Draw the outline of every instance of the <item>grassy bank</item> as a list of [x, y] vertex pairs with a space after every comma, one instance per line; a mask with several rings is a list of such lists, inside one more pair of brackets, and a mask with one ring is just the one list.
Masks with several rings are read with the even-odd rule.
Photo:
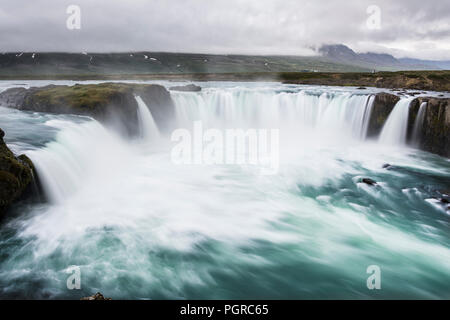
[[397, 72], [355, 73], [348, 72], [344, 73], [295, 72], [264, 72], [242, 73], [200, 73], [182, 74], [178, 73], [160, 74], [105, 74], [51, 75], [51, 74], [19, 76], [9, 75], [0, 76], [1, 80], [115, 80], [162, 80], [185, 81], [278, 81], [287, 83], [300, 84], [326, 85], [339, 86], [365, 86], [385, 88], [399, 88], [421, 90], [446, 91], [450, 91], [450, 71], [399, 71]]

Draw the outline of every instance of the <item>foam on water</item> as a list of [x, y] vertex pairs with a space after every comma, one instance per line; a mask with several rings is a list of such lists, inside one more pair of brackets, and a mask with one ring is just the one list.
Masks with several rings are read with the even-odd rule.
[[[75, 122], [70, 119], [46, 120], [45, 125], [60, 128], [51, 143], [27, 153], [35, 164], [51, 203], [28, 208], [28, 214], [11, 221], [0, 238], [5, 257], [0, 264], [0, 295], [11, 297], [17, 296], [74, 298], [99, 291], [116, 298], [371, 298], [373, 293], [366, 288], [366, 270], [369, 265], [380, 265], [383, 275], [383, 288], [376, 297], [418, 297], [425, 298], [448, 297], [447, 283], [450, 276], [449, 223], [447, 214], [430, 205], [431, 189], [441, 187], [450, 178], [446, 159], [409, 149], [391, 150], [387, 153], [379, 143], [364, 141], [373, 98], [369, 95], [357, 95], [350, 92], [281, 92], [243, 88], [207, 88], [201, 93], [173, 93], [178, 126], [189, 128], [194, 120], [203, 120], [206, 127], [280, 128], [283, 145], [280, 149], [280, 170], [276, 175], [262, 176], [252, 168], [236, 165], [174, 165], [170, 158], [171, 143], [166, 140], [165, 147], [156, 150], [144, 140], [154, 137], [155, 125], [145, 104], [139, 103], [142, 126], [148, 134], [137, 140], [121, 137], [94, 120]], [[68, 291], [64, 285], [68, 275], [63, 271], [70, 265], [80, 265], [82, 273], [82, 292]], [[360, 183], [362, 177], [372, 177], [379, 184], [374, 188]], [[393, 164], [402, 170], [382, 169], [384, 163]]]

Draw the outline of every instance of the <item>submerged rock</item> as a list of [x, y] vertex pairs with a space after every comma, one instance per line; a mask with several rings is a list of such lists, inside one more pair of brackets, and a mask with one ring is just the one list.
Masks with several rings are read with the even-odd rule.
[[100, 292], [97, 292], [97, 293], [91, 296], [81, 298], [80, 300], [112, 300], [112, 298], [107, 298], [103, 296]]
[[409, 123], [409, 135], [411, 135], [412, 128], [412, 124], [418, 111], [418, 107], [422, 102], [427, 102], [421, 133], [419, 138], [420, 142], [420, 149], [441, 155], [450, 158], [450, 98], [418, 97], [411, 102], [411, 111]]
[[0, 128], [0, 219], [2, 218], [7, 208], [15, 201], [26, 196], [29, 191], [33, 181], [33, 177], [34, 167], [30, 159], [25, 155], [15, 156], [7, 146], [3, 140], [5, 133]]
[[363, 182], [364, 183], [372, 186], [377, 185], [376, 181], [373, 180], [369, 178], [362, 178], [361, 182]]
[[199, 86], [192, 84], [187, 84], [189, 85], [179, 86], [175, 86], [168, 88], [172, 91], [176, 91], [193, 92], [198, 92], [202, 90], [203, 89]]

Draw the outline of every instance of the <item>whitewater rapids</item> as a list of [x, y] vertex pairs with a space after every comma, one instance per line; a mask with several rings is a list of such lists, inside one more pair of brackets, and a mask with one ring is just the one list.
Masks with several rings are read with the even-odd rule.
[[[149, 109], [138, 96], [141, 136], [131, 141], [89, 118], [30, 113], [0, 108], [0, 125], [9, 135], [9, 144], [14, 150], [26, 152], [35, 164], [49, 200], [47, 204], [25, 205], [17, 209], [23, 212], [0, 229], [0, 297], [55, 298], [79, 298], [99, 291], [114, 298], [137, 299], [179, 298], [183, 299], [300, 298], [449, 298], [450, 263], [449, 214], [432, 200], [436, 190], [448, 187], [450, 163], [447, 159], [409, 148], [405, 144], [404, 117], [410, 101], [402, 99], [394, 110], [379, 139], [368, 140], [366, 136], [374, 95], [320, 87], [307, 89], [267, 85], [260, 87], [241, 85], [231, 86], [218, 83], [198, 93], [172, 92], [176, 110], [176, 125], [181, 128], [191, 128], [193, 121], [200, 120], [209, 128], [280, 128], [280, 167], [277, 175], [263, 176], [253, 167], [234, 165], [173, 165], [170, 155], [172, 144], [169, 137], [161, 135]], [[382, 290], [372, 291], [366, 287], [367, 269], [371, 265], [378, 265], [382, 273]], [[67, 290], [67, 268], [73, 264], [81, 268], [81, 290]], [[375, 188], [360, 182], [364, 176], [378, 181]], [[382, 167], [386, 162], [394, 166], [391, 171]]]

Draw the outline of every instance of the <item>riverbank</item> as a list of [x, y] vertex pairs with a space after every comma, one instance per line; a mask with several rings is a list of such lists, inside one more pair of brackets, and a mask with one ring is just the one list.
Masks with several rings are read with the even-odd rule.
[[36, 75], [0, 75], [0, 80], [114, 80], [143, 80], [196, 81], [275, 81], [293, 84], [309, 84], [313, 85], [371, 87], [391, 89], [407, 89], [450, 92], [450, 71], [409, 71], [387, 72], [365, 73], [352, 73], [298, 72], [263, 72], [241, 73], [199, 73], [183, 74], [179, 73], [153, 74], [83, 74], [61, 75], [44, 74]]

